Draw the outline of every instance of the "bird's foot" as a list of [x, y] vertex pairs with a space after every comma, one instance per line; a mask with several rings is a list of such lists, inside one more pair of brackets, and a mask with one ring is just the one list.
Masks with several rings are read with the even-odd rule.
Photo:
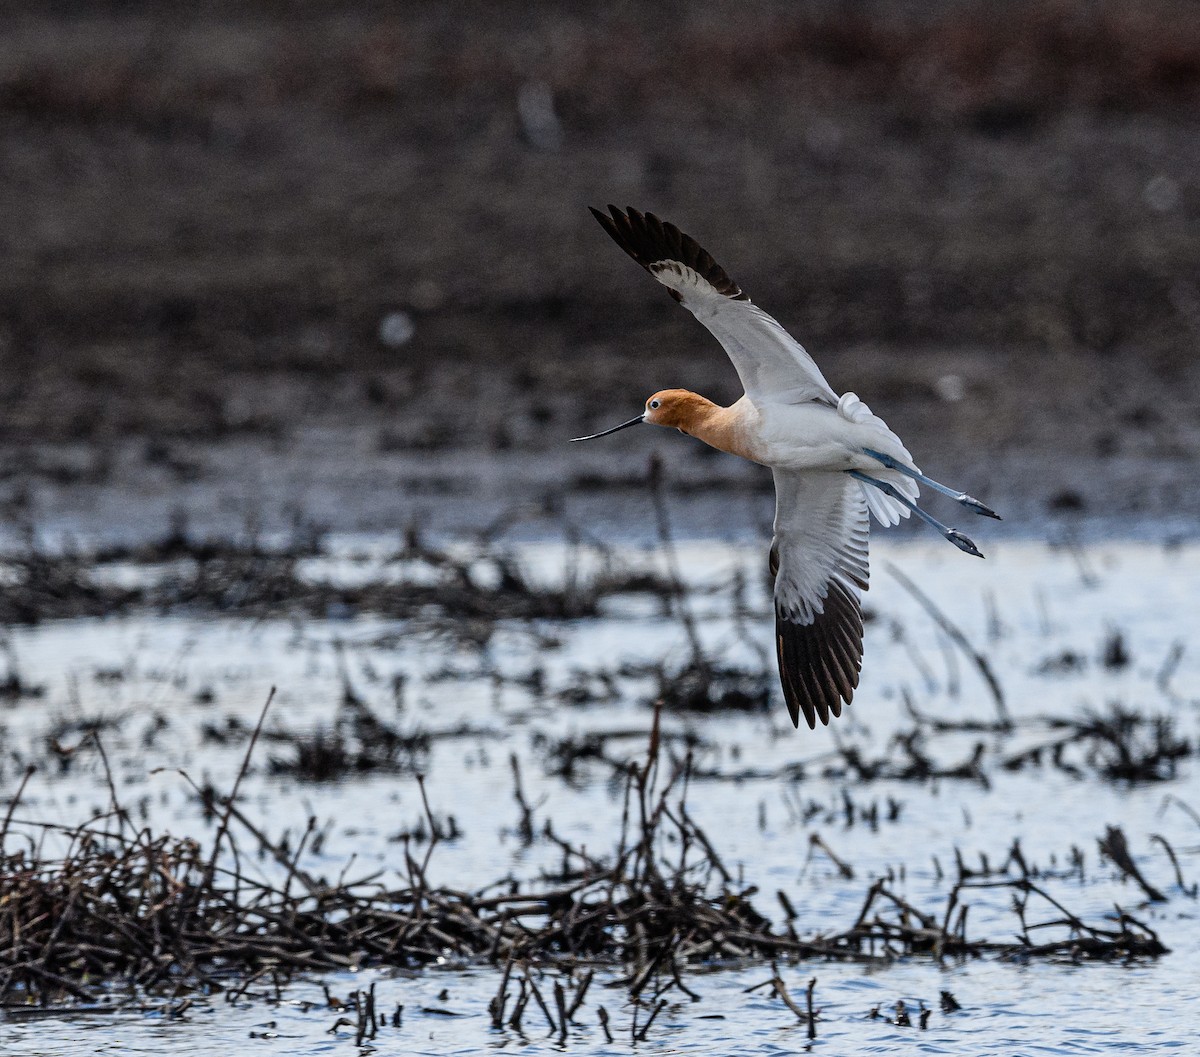
[[998, 520], [1002, 520], [1001, 516], [989, 507], [973, 497], [965, 493], [959, 493], [955, 498], [956, 501], [965, 507], [982, 516], [986, 516]]
[[982, 558], [985, 557], [972, 540], [960, 532], [954, 529], [948, 529], [944, 534], [946, 539], [953, 543], [958, 548], [968, 554]]

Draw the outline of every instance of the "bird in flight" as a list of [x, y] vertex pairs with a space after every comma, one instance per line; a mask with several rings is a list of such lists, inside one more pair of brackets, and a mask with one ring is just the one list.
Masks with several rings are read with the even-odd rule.
[[669, 290], [721, 343], [739, 375], [745, 394], [727, 408], [685, 389], [666, 389], [651, 395], [638, 417], [577, 441], [592, 440], [643, 423], [675, 428], [713, 447], [769, 467], [775, 480], [776, 512], [768, 565], [773, 579], [777, 658], [785, 700], [795, 727], [802, 714], [810, 728], [839, 716], [858, 685], [862, 659], [861, 592], [867, 590], [869, 515], [888, 527], [913, 513], [965, 553], [983, 557], [973, 541], [915, 505], [921, 483], [978, 514], [999, 519], [999, 515], [975, 498], [922, 475], [898, 436], [853, 393], [837, 395], [807, 352], [774, 318], [755, 306], [711, 255], [677, 227], [649, 213], [609, 206], [608, 213], [590, 210], [617, 244]]

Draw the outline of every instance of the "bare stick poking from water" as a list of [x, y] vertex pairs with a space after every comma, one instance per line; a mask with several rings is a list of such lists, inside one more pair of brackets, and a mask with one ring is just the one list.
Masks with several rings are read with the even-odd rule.
[[100, 756], [108, 789], [110, 794], [110, 811], [117, 819], [119, 831], [123, 833], [126, 825], [129, 821], [124, 809], [120, 804], [110, 765], [100, 737], [99, 730], [92, 731], [92, 739]]
[[29, 763], [26, 768], [19, 786], [9, 803], [2, 826], [0, 826], [0, 854], [2, 854], [14, 812], [24, 793], [26, 786], [38, 768]]
[[500, 983], [496, 994], [489, 1004], [489, 1011], [491, 1015], [493, 1028], [498, 1029], [503, 1026], [505, 1009], [508, 998], [508, 984], [513, 966], [514, 952], [511, 947], [506, 958]]
[[604, 1006], [599, 1006], [597, 1010], [597, 1016], [605, 1035], [607, 1044], [612, 1044], [614, 1040], [609, 1027], [609, 1016]]
[[1173, 794], [1167, 794], [1164, 798], [1160, 813], [1173, 802], [1183, 811], [1200, 827], [1200, 814], [1186, 802]]
[[559, 1021], [558, 1041], [560, 1045], [566, 1042], [568, 1030], [568, 1016], [564, 989], [560, 981], [554, 981], [554, 990], [555, 1003]]
[[1174, 868], [1177, 885], [1188, 898], [1195, 899], [1200, 895], [1200, 883], [1193, 883], [1190, 887], [1185, 884], [1181, 868], [1174, 850], [1166, 838], [1159, 834], [1150, 834], [1150, 841], [1161, 845], [1166, 852]]
[[1170, 687], [1170, 683], [1184, 655], [1185, 649], [1185, 642], [1181, 639], [1173, 642], [1163, 663], [1155, 677], [1155, 683], [1160, 692], [1174, 701], [1182, 700]]
[[528, 802], [524, 794], [522, 783], [519, 759], [514, 751], [510, 756], [510, 766], [513, 774], [514, 784], [514, 796], [520, 811], [521, 816], [517, 832], [523, 846], [530, 846], [534, 841], [533, 808]]
[[808, 1032], [808, 1037], [812, 1039], [816, 1038], [816, 1034], [813, 1013], [813, 991], [816, 981], [814, 977], [809, 983], [807, 999], [808, 1005], [807, 1013], [791, 997], [782, 978], [779, 974], [777, 964], [772, 962], [773, 976], [770, 983], [775, 993], [781, 1000], [797, 1017], [802, 1022], [807, 1022]]
[[973, 647], [962, 631], [902, 572], [889, 561], [884, 567], [908, 592], [975, 665], [991, 692], [999, 719], [999, 728], [1010, 731], [1014, 724], [1005, 702], [1003, 691], [986, 657]]
[[530, 989], [531, 994], [541, 1009], [546, 1019], [549, 1026], [549, 1032], [552, 1034], [557, 1033], [558, 1027], [550, 1010], [535, 982], [530, 974], [527, 966], [525, 973], [525, 979]]
[[816, 1039], [817, 1035], [815, 1024], [816, 1018], [814, 1007], [814, 998], [815, 986], [817, 981], [815, 977], [810, 979], [807, 989], [808, 1038], [811, 1040]]
[[1134, 861], [1129, 851], [1126, 838], [1121, 828], [1110, 825], [1106, 827], [1106, 835], [1098, 840], [1100, 850], [1123, 874], [1138, 884], [1151, 902], [1165, 902], [1166, 898], [1161, 892], [1147, 881]]
[[639, 1030], [637, 1027], [636, 1014], [637, 1007], [635, 1004], [635, 1018], [633, 1024], [634, 1028], [633, 1037], [633, 1041], [646, 1041], [649, 1030], [655, 1020], [668, 1003], [666, 999], [660, 997], [652, 1009], [648, 1018]]
[[809, 838], [810, 848], [810, 859], [812, 855], [812, 849], [820, 849], [830, 859], [837, 869], [840, 876], [847, 880], [853, 879], [854, 875], [853, 867], [837, 855], [823, 838], [817, 833], [812, 833]]
[[583, 1003], [585, 997], [593, 978], [594, 971], [589, 969], [583, 976], [576, 987], [576, 991], [571, 1004], [566, 1013], [566, 1017], [567, 1021], [573, 1021], [575, 1015]]
[[276, 693], [276, 687], [272, 685], [251, 737], [240, 768], [227, 801], [226, 807], [216, 834], [210, 859], [206, 871], [204, 884], [201, 890], [208, 890], [211, 886], [222, 842], [228, 830], [230, 819], [235, 807], [236, 798], [241, 784], [248, 770], [251, 758], [265, 721], [266, 716]]
[[521, 1025], [523, 1017], [530, 995], [526, 978], [522, 977], [519, 981], [519, 994], [515, 1003], [513, 1015], [509, 1022], [509, 1026], [518, 1032], [522, 1030]]
[[662, 461], [656, 454], [650, 460], [648, 476], [660, 542], [666, 560], [672, 609], [682, 625], [690, 645], [695, 665], [702, 671], [707, 671], [711, 666], [703, 650], [696, 624], [688, 602], [674, 545], [664, 491]]

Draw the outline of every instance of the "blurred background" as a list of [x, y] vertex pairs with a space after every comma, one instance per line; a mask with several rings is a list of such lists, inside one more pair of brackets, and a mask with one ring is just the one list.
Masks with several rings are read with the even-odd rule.
[[[6, 533], [157, 534], [172, 516], [211, 530], [308, 518], [331, 528], [377, 530], [420, 517], [448, 527], [480, 525], [514, 499], [544, 513], [573, 503], [598, 520], [643, 501], [646, 453], [663, 450], [680, 495], [756, 495], [747, 529], [770, 516], [769, 474], [653, 431], [624, 434], [596, 448], [566, 448], [564, 439], [629, 417], [654, 389], [681, 384], [728, 403], [738, 380], [713, 340], [607, 239], [585, 208], [611, 201], [657, 212], [691, 233], [815, 354], [836, 390], [854, 389], [904, 437], [927, 471], [970, 488], [1036, 533], [1047, 520], [1123, 531], [1150, 523], [1186, 528], [1200, 512], [1195, 473], [1200, 446], [1200, 14], [1192, 2], [859, 3], [558, 4], [328, 2], [51, 3], [0, 8], [0, 130], [0, 516]], [[728, 523], [728, 502], [695, 510], [690, 526]]]

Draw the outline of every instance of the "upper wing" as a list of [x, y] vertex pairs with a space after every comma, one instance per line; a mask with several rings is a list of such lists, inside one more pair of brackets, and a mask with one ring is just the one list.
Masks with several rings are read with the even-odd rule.
[[841, 714], [842, 703], [851, 702], [861, 666], [863, 626], [859, 593], [868, 587], [868, 508], [859, 483], [840, 473], [774, 470], [777, 506], [770, 560], [774, 584], [777, 654], [784, 695], [793, 723], [798, 726], [801, 712], [812, 729], [818, 717], [824, 725]]
[[592, 208], [591, 212], [620, 247], [657, 279], [716, 336], [734, 364], [747, 394], [789, 403], [818, 400], [836, 405], [838, 398], [804, 348], [788, 334], [776, 320], [754, 305], [715, 260], [689, 236], [653, 215], [629, 207], [623, 212], [610, 204], [608, 215]]

